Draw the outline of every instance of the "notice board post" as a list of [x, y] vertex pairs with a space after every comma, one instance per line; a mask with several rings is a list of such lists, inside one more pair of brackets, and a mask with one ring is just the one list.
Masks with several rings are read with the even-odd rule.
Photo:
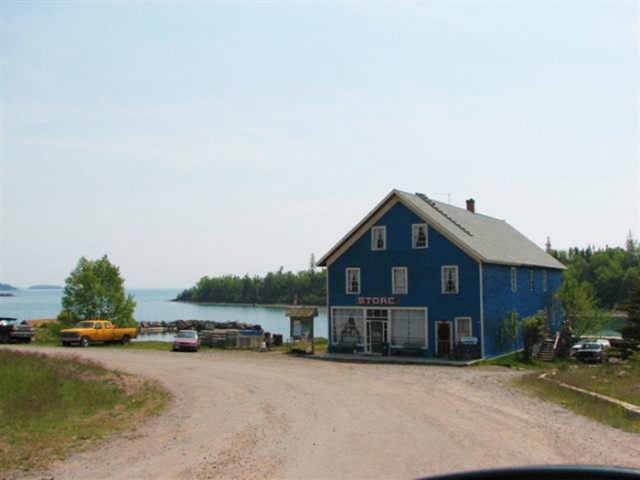
[[296, 307], [287, 309], [286, 315], [290, 320], [290, 335], [289, 352], [294, 353], [315, 354], [314, 335], [314, 319], [318, 314], [317, 308]]

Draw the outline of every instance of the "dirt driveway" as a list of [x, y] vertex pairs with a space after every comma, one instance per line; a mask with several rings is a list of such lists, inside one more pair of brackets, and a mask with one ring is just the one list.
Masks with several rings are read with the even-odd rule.
[[46, 478], [69, 479], [106, 478], [180, 478], [326, 478], [409, 478], [452, 471], [501, 466], [558, 463], [602, 464], [640, 467], [640, 437], [597, 424], [555, 406], [522, 395], [503, 385], [516, 373], [506, 370], [390, 365], [355, 365], [290, 358], [284, 355], [233, 352], [188, 354], [116, 349], [57, 349], [40, 350], [66, 354], [71, 353], [102, 362], [107, 366], [158, 380], [175, 395], [175, 401], [167, 413], [91, 452], [79, 453], [44, 473]]

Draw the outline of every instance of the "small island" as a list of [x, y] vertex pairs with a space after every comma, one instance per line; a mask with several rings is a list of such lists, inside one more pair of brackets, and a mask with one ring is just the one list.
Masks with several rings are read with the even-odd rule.
[[34, 285], [29, 287], [30, 290], [60, 290], [64, 287], [56, 285], [55, 285]]
[[17, 288], [9, 284], [4, 283], [0, 283], [0, 291], [13, 291], [17, 290]]

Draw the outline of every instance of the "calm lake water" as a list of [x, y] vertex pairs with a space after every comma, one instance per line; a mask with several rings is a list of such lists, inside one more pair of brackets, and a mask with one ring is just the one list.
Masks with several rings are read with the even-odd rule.
[[[133, 289], [126, 292], [134, 295], [137, 305], [134, 318], [139, 321], [171, 321], [180, 319], [187, 320], [192, 319], [222, 321], [238, 321], [262, 325], [264, 330], [289, 336], [289, 321], [285, 314], [285, 308], [269, 307], [201, 305], [170, 301], [182, 290], [178, 289]], [[18, 290], [12, 292], [15, 297], [0, 297], [0, 316], [16, 317], [22, 319], [54, 318], [61, 309], [62, 290]], [[315, 336], [327, 337], [327, 318], [325, 310], [321, 309], [315, 323]], [[165, 340], [168, 336], [155, 335], [142, 337], [148, 340]]]

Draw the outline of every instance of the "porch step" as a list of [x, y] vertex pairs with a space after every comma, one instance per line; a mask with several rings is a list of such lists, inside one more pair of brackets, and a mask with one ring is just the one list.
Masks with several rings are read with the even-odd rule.
[[555, 358], [555, 351], [554, 346], [555, 342], [554, 339], [545, 339], [542, 343], [538, 352], [538, 359], [543, 361], [552, 362]]

